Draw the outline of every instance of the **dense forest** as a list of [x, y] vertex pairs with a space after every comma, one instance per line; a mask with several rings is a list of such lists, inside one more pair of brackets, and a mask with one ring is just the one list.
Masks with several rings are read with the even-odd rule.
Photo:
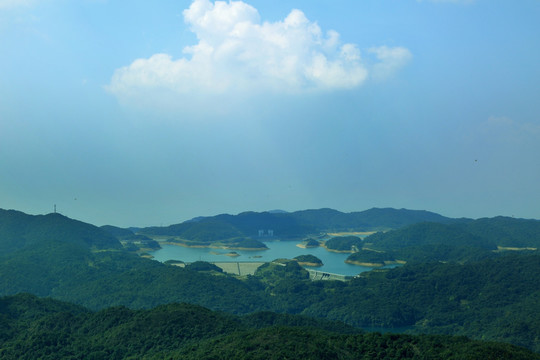
[[199, 306], [187, 304], [168, 304], [148, 310], [133, 310], [123, 307], [115, 307], [93, 312], [82, 307], [49, 299], [41, 299], [25, 293], [16, 296], [0, 298], [0, 358], [5, 359], [222, 359], [459, 359], [540, 359], [540, 355], [519, 347], [500, 343], [473, 341], [463, 337], [367, 333], [335, 322], [315, 320], [299, 316], [258, 313], [241, 317], [214, 312]]
[[[502, 217], [497, 218], [461, 221], [457, 221], [451, 224], [424, 222], [385, 232], [378, 232], [365, 238], [361, 245], [356, 244], [359, 249], [376, 251], [387, 256], [386, 260], [397, 259], [409, 262], [444, 261], [455, 261], [460, 262], [480, 260], [496, 256], [497, 251], [512, 250], [534, 251], [540, 247], [540, 221], [508, 218]], [[329, 242], [348, 243], [337, 238], [327, 241], [327, 247]], [[349, 259], [353, 260], [361, 255], [356, 255]]]
[[[144, 259], [126, 250], [109, 229], [102, 229], [55, 214], [32, 216], [13, 211], [0, 211], [0, 296], [30, 293], [41, 297], [51, 297], [84, 306], [84, 310], [72, 304], [73, 317], [122, 305], [144, 314], [141, 309], [151, 309], [161, 305], [184, 302], [229, 314], [251, 314], [263, 311], [283, 314], [299, 314], [312, 318], [338, 321], [357, 328], [384, 328], [411, 334], [429, 333], [466, 336], [476, 340], [511, 343], [540, 353], [540, 254], [536, 251], [495, 251], [500, 241], [481, 236], [481, 231], [475, 228], [475, 221], [433, 226], [426, 223], [396, 230], [404, 234], [430, 234], [415, 244], [413, 237], [402, 241], [407, 245], [391, 245], [381, 251], [400, 251], [412, 247], [432, 244], [432, 238], [443, 237], [447, 228], [453, 229], [457, 244], [465, 244], [471, 231], [480, 231], [471, 235], [484, 247], [478, 247], [489, 256], [463, 256], [462, 261], [411, 261], [401, 268], [374, 270], [349, 281], [310, 281], [307, 272], [295, 260], [263, 264], [253, 276], [236, 277], [221, 272], [207, 263], [193, 264], [184, 268]], [[531, 242], [524, 238], [519, 241], [530, 248], [536, 240], [532, 233], [537, 222], [494, 218], [490, 220], [501, 224], [501, 230], [515, 238], [506, 244], [516, 244], [521, 236], [531, 235]], [[200, 344], [210, 344], [224, 353], [232, 351], [239, 338], [236, 332], [211, 336]], [[0, 319], [2, 339], [21, 340], [19, 326], [8, 322], [4, 313]], [[312, 341], [323, 330], [322, 338], [335, 339], [336, 329], [322, 328], [317, 325], [305, 332], [305, 341]], [[369, 246], [381, 246], [398, 240], [393, 231], [374, 235]], [[191, 345], [190, 353], [211, 357], [210, 349]], [[461, 348], [478, 348], [485, 345], [461, 338]], [[251, 338], [270, 337], [268, 329], [260, 328]], [[398, 336], [405, 345], [410, 340], [421, 344], [420, 338]], [[291, 329], [284, 330], [292, 339], [303, 334]], [[371, 339], [374, 341], [390, 341], [383, 334]], [[188, 354], [176, 348], [174, 355], [180, 358]], [[340, 346], [353, 340], [334, 340]], [[376, 239], [385, 235], [390, 237], [379, 242]], [[426, 337], [422, 339], [450, 339], [450, 338]], [[328, 348], [329, 354], [336, 350], [333, 345]], [[33, 316], [34, 310], [20, 316]], [[341, 358], [352, 358], [355, 351]], [[426, 226], [435, 230], [421, 231]], [[531, 228], [518, 230], [517, 227]]]

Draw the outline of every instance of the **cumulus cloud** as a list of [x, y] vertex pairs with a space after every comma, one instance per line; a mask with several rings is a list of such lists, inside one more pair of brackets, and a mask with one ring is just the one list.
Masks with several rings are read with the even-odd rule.
[[[183, 12], [184, 20], [198, 39], [198, 43], [183, 49], [184, 56], [178, 59], [166, 54], [156, 54], [148, 58], [137, 59], [129, 65], [115, 70], [107, 90], [121, 98], [135, 97], [149, 91], [166, 91], [178, 94], [220, 94], [232, 91], [268, 91], [294, 93], [310, 91], [326, 91], [355, 88], [365, 82], [368, 77], [370, 69], [363, 60], [358, 45], [341, 42], [339, 34], [332, 30], [323, 33], [318, 24], [309, 20], [302, 11], [294, 9], [283, 20], [274, 22], [262, 22], [258, 10], [243, 1], [224, 1], [194, 0], [188, 9]], [[381, 47], [369, 50], [367, 54], [375, 56], [380, 61], [373, 66], [374, 74], [380, 78], [389, 76], [405, 63], [411, 56], [408, 49]]]

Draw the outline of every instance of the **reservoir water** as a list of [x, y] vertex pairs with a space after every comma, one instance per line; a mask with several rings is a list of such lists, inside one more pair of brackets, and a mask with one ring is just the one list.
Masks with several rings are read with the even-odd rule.
[[[169, 260], [178, 260], [186, 262], [202, 261], [213, 262], [236, 261], [242, 262], [257, 261], [271, 261], [280, 258], [284, 258], [291, 259], [299, 255], [304, 255], [311, 254], [321, 259], [324, 265], [313, 269], [330, 273], [346, 275], [356, 275], [362, 272], [373, 270], [371, 267], [365, 267], [344, 263], [349, 254], [345, 253], [336, 253], [328, 251], [321, 247], [305, 249], [297, 247], [298, 242], [290, 241], [271, 241], [265, 243], [269, 250], [253, 251], [233, 250], [205, 248], [191, 248], [174, 245], [161, 244], [162, 248], [150, 253], [155, 259], [161, 262]], [[241, 256], [235, 257], [231, 257], [224, 255], [232, 251], [237, 253]]]

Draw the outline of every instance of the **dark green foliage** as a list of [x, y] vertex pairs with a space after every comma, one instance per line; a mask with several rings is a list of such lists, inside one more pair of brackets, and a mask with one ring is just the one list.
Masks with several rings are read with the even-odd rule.
[[318, 264], [319, 266], [323, 265], [322, 260], [317, 257], [313, 255], [308, 255], [301, 255], [294, 257], [294, 260], [298, 261], [300, 263], [305, 263]]
[[[60, 242], [47, 242], [13, 253], [0, 260], [0, 294], [28, 292], [70, 301], [96, 309], [120, 305], [136, 308], [146, 308], [177, 301], [196, 303], [213, 309], [237, 313], [271, 310], [342, 321], [355, 326], [376, 327], [408, 327], [416, 331], [451, 334], [462, 334], [481, 339], [510, 341], [539, 351], [540, 318], [536, 309], [540, 308], [540, 255], [509, 255], [480, 262], [473, 262], [462, 265], [437, 263], [410, 265], [386, 271], [366, 273], [361, 277], [346, 283], [329, 281], [315, 282], [308, 280], [308, 273], [294, 261], [266, 264], [260, 267], [256, 274], [243, 282], [225, 274], [219, 277], [174, 266], [169, 266], [121, 252], [90, 252], [86, 247]], [[10, 327], [2, 325], [0, 333], [10, 333]]]
[[504, 339], [540, 351], [540, 343], [538, 337], [540, 333], [540, 317], [535, 309], [540, 308], [540, 255], [507, 255], [499, 258], [464, 264], [443, 264], [439, 263], [408, 265], [390, 270], [365, 273], [359, 278], [354, 279], [339, 291], [327, 292], [325, 297], [305, 309], [302, 313], [306, 315], [338, 320], [357, 326], [370, 327], [397, 327], [412, 326], [414, 331], [451, 334], [461, 334], [480, 339], [500, 340]]
[[[227, 315], [219, 314], [198, 306], [186, 304], [172, 304], [145, 311], [136, 311], [121, 307], [109, 308], [95, 313], [67, 304], [48, 299], [33, 299], [27, 295], [19, 295], [15, 297], [1, 299], [0, 304], [7, 302], [12, 307], [19, 309], [19, 313], [9, 312], [11, 326], [14, 330], [5, 338], [0, 349], [0, 358], [5, 359], [67, 358], [84, 359], [92, 358], [123, 359], [128, 357], [139, 358], [150, 354], [175, 350], [191, 342], [209, 338], [241, 329], [240, 321]], [[0, 316], [5, 314], [4, 308], [0, 307]]]
[[540, 248], [540, 220], [534, 220], [518, 219], [507, 217], [500, 217], [479, 219], [473, 222], [468, 223], [464, 228], [472, 234], [488, 239], [494, 242], [499, 246], [508, 247], [529, 247]]
[[225, 277], [217, 280], [211, 275], [174, 266], [170, 266], [123, 252], [102, 252], [92, 253], [86, 248], [64, 243], [46, 242], [37, 246], [22, 250], [0, 260], [0, 294], [5, 295], [27, 292], [74, 302], [95, 309], [118, 305], [123, 305], [135, 308], [145, 308], [176, 301], [196, 303], [215, 309], [241, 313], [269, 309], [269, 305], [262, 294], [252, 292], [246, 283], [231, 277]]
[[19, 249], [38, 244], [44, 241], [59, 241], [66, 242], [91, 248], [104, 249], [119, 249], [123, 247], [116, 238], [98, 227], [75, 220], [70, 219], [58, 213], [53, 213], [46, 215], [33, 216], [12, 210], [4, 210], [0, 209], [0, 253], [5, 254], [13, 252]]
[[213, 264], [207, 262], [201, 261], [197, 261], [187, 265], [186, 266], [185, 268], [194, 271], [210, 271], [223, 272], [223, 270], [219, 267]]
[[452, 224], [430, 223], [419, 223], [396, 230], [376, 233], [364, 239], [364, 246], [370, 249], [381, 250], [393, 255], [396, 259], [415, 262], [436, 261], [475, 261], [495, 256], [493, 251], [499, 246], [505, 247], [536, 248], [540, 246], [540, 221], [517, 219], [502, 217], [465, 221]]
[[105, 225], [100, 227], [101, 229], [118, 238], [127, 237], [134, 235], [135, 235], [133, 231], [129, 229], [122, 228], [110, 225]]
[[184, 264], [184, 262], [179, 260], [168, 260], [164, 262], [164, 264], [169, 265]]
[[435, 223], [419, 223], [396, 230], [390, 231], [384, 233], [380, 232], [367, 237], [364, 241], [364, 246], [369, 249], [383, 251], [400, 260], [420, 262], [431, 261], [459, 261], [478, 260], [493, 256], [493, 250], [497, 249], [496, 243], [488, 238], [475, 235], [467, 231], [462, 224], [455, 224], [451, 225]]
[[[434, 223], [419, 223], [397, 230], [384, 233], [380, 232], [367, 237], [364, 241], [371, 247], [381, 250], [396, 251], [416, 260], [422, 260], [426, 258], [433, 260], [452, 260], [462, 257], [458, 260], [475, 260], [487, 256], [487, 251], [496, 250], [498, 246], [524, 248], [540, 248], [540, 221], [519, 219], [504, 217], [496, 217], [489, 219], [481, 219], [455, 223], [451, 225]], [[464, 249], [468, 249], [460, 253], [449, 254], [453, 251], [458, 251]], [[470, 256], [466, 256], [465, 252], [472, 252]], [[430, 251], [435, 255], [429, 256]]]
[[302, 243], [306, 248], [319, 247], [320, 245], [319, 241], [318, 241], [314, 239], [310, 238], [302, 242]]
[[268, 248], [265, 244], [260, 241], [254, 239], [248, 238], [239, 238], [237, 239], [231, 239], [231, 240], [228, 244], [229, 247], [234, 247], [252, 249], [266, 249]]
[[[347, 283], [330, 281], [311, 282], [308, 273], [293, 260], [263, 265], [256, 274], [243, 281], [224, 274], [219, 276], [168, 265], [141, 258], [118, 249], [96, 251], [102, 242], [103, 230], [57, 215], [34, 217], [15, 212], [7, 213], [0, 225], [0, 247], [8, 250], [0, 255], [0, 295], [28, 292], [82, 304], [94, 310], [123, 305], [138, 309], [174, 302], [194, 303], [216, 310], [242, 314], [268, 310], [342, 321], [354, 326], [377, 327], [408, 327], [409, 331], [465, 335], [478, 339], [506, 341], [540, 351], [538, 336], [540, 329], [540, 254], [497, 255], [487, 260], [458, 263], [417, 263], [390, 270], [369, 272]], [[69, 348], [73, 326], [84, 320], [85, 312], [78, 310], [67, 314], [48, 314], [51, 318], [40, 318], [47, 332], [25, 332], [26, 339], [38, 349], [52, 353]], [[470, 221], [450, 226], [428, 226], [428, 231], [404, 229], [405, 233], [424, 234], [424, 246], [440, 249], [448, 245], [434, 242], [433, 235], [444, 236], [444, 228], [463, 244], [469, 233], [463, 229], [475, 222]], [[19, 330], [11, 319], [5, 305], [0, 304], [0, 339], [10, 338]], [[86, 358], [115, 358], [114, 349], [98, 346], [89, 350]], [[130, 315], [126, 308], [115, 308], [113, 316], [106, 312], [104, 318], [113, 319]], [[470, 252], [458, 247], [447, 251], [463, 251], [462, 258], [471, 259]], [[73, 324], [57, 333], [56, 326], [64, 321]], [[490, 244], [489, 239], [473, 234], [473, 239], [480, 238], [479, 243]], [[507, 229], [522, 223], [509, 221]], [[399, 251], [413, 248], [408, 245]]]
[[129, 251], [139, 251], [142, 249], [159, 249], [161, 248], [160, 244], [156, 241], [144, 235], [136, 234], [132, 234], [127, 235], [123, 236], [118, 236], [118, 238], [122, 243], [125, 249]]
[[342, 251], [353, 251], [354, 248], [361, 249], [363, 245], [363, 241], [361, 238], [354, 236], [342, 236], [338, 237], [334, 237], [330, 239], [325, 242], [325, 247], [331, 250]]
[[465, 338], [452, 338], [440, 336], [414, 336], [376, 333], [352, 335], [341, 335], [312, 328], [271, 327], [253, 331], [239, 332], [204, 341], [186, 348], [176, 353], [173, 359], [277, 359], [311, 359], [315, 360], [328, 359], [356, 360], [389, 359], [439, 359], [443, 360], [484, 359], [538, 359], [540, 356], [519, 348], [510, 345], [472, 341]]
[[12, 297], [0, 298], [0, 318], [4, 319], [0, 334], [0, 358], [5, 359], [263, 359], [540, 359], [539, 355], [524, 349], [505, 344], [473, 341], [463, 337], [435, 336], [418, 336], [359, 332], [346, 326], [326, 321], [319, 321], [297, 316], [260, 313], [244, 317], [233, 316], [214, 312], [198, 306], [186, 304], [171, 304], [148, 310], [133, 310], [123, 307], [115, 307], [94, 312], [66, 303], [23, 294]]
[[382, 252], [366, 250], [361, 250], [348, 256], [346, 261], [364, 263], [376, 264], [381, 265], [385, 265], [385, 262], [390, 262], [395, 260], [392, 254], [386, 252]]
[[284, 314], [279, 314], [272, 312], [257, 312], [257, 313], [246, 315], [241, 317], [242, 323], [251, 328], [256, 328], [258, 329], [273, 326], [311, 327], [343, 334], [354, 334], [363, 332], [363, 330], [345, 324], [341, 322], [322, 319], [315, 319], [315, 318], [298, 315]]
[[283, 262], [274, 261], [274, 262], [261, 265], [256, 271], [254, 276], [267, 284], [277, 284], [286, 282], [288, 280], [304, 280], [309, 279], [309, 273], [304, 269], [295, 261], [288, 261], [284, 260]]

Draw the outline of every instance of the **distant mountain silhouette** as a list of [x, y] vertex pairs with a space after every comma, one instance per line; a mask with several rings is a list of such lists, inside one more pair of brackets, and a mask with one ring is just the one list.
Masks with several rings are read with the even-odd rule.
[[150, 227], [141, 229], [140, 233], [155, 235], [181, 236], [187, 239], [196, 239], [198, 232], [211, 232], [212, 228], [216, 228], [216, 223], [220, 223], [222, 228], [227, 227], [232, 236], [240, 236], [256, 238], [296, 238], [323, 232], [350, 231], [369, 231], [395, 229], [416, 223], [425, 222], [451, 223], [457, 221], [432, 212], [415, 210], [384, 208], [385, 209], [375, 208], [360, 212], [345, 213], [332, 209], [325, 208], [299, 211], [289, 213], [280, 211], [264, 212], [243, 212], [237, 215], [224, 214], [208, 217], [198, 217], [185, 222], [164, 227]]

